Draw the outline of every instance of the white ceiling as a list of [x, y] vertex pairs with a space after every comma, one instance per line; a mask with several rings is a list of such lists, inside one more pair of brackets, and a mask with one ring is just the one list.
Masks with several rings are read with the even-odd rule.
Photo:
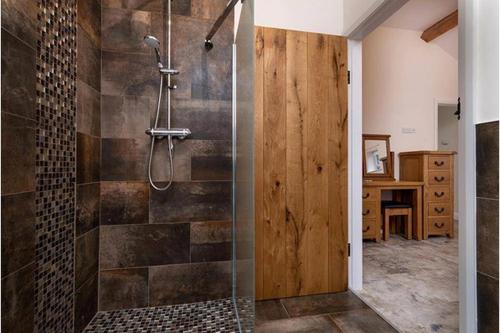
[[[410, 0], [405, 5], [382, 24], [382, 26], [394, 28], [419, 31], [423, 31], [458, 8], [458, 0]], [[430, 43], [438, 46], [453, 57], [458, 60], [458, 28], [456, 27], [432, 41]]]
[[423, 31], [458, 8], [457, 0], [410, 0], [397, 12], [384, 22], [383, 26], [412, 30]]

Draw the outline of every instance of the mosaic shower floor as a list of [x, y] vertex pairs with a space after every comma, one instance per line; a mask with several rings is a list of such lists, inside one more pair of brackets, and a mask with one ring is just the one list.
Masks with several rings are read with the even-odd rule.
[[137, 333], [142, 332], [153, 333], [162, 332], [191, 333], [208, 332], [221, 333], [238, 332], [238, 326], [231, 298], [212, 301], [157, 307], [99, 312], [85, 330], [84, 333]]

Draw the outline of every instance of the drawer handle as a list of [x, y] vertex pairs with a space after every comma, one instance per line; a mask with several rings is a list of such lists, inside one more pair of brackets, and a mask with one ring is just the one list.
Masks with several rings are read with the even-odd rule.
[[437, 193], [439, 192], [436, 192], [434, 193], [436, 197], [440, 198], [440, 197], [444, 196], [445, 193], [443, 192]]
[[370, 209], [368, 209], [361, 214], [364, 216], [365, 216], [369, 214], [370, 213]]
[[369, 231], [370, 230], [370, 226], [367, 226], [366, 229], [363, 229], [363, 233], [365, 233]]
[[445, 208], [441, 207], [442, 208], [435, 207], [434, 210], [438, 213], [440, 214], [444, 212], [445, 210]]
[[440, 229], [444, 227], [445, 223], [441, 222], [442, 223], [434, 223], [435, 227], [439, 228]]
[[366, 199], [370, 197], [370, 193], [366, 193], [366, 195], [363, 195], [363, 199]]
[[443, 166], [445, 163], [444, 161], [434, 161], [434, 164], [439, 167]]
[[439, 177], [435, 176], [434, 179], [435, 181], [440, 182], [444, 181], [445, 179], [445, 177], [441, 176]]

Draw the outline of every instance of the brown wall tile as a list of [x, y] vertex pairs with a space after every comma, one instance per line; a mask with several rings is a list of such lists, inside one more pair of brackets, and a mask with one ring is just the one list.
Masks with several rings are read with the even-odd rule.
[[188, 303], [229, 297], [231, 294], [231, 263], [227, 260], [226, 262], [202, 263], [160, 266], [150, 268], [150, 284], [149, 288], [150, 306], [169, 304]]
[[101, 51], [98, 45], [93, 43], [89, 35], [85, 32], [83, 28], [77, 28], [77, 43], [78, 53], [77, 58], [78, 74], [78, 78], [92, 87], [97, 91], [101, 91]]
[[37, 29], [37, 13], [38, 11], [37, 0], [2, 0], [1, 7], [1, 20], [2, 27], [34, 49], [36, 48], [36, 43], [38, 34]]
[[2, 210], [1, 211], [1, 240], [2, 252], [1, 256], [2, 260], [2, 277], [15, 271], [27, 265], [35, 260], [35, 192], [28, 192], [20, 194], [6, 196], [2, 196], [1, 201]]
[[226, 180], [230, 181], [232, 178], [232, 160], [230, 156], [216, 156], [218, 157], [210, 156], [200, 156], [198, 157], [193, 157], [191, 160], [191, 176], [192, 180]]
[[99, 228], [95, 228], [76, 239], [75, 254], [75, 288], [79, 290], [83, 283], [92, 277], [98, 271], [99, 249]]
[[499, 275], [499, 269], [498, 265], [499, 259], [499, 203], [497, 199], [487, 199], [477, 198], [477, 271], [488, 275], [498, 279]]
[[88, 35], [94, 44], [100, 49], [101, 43], [101, 0], [77, 0], [77, 21], [79, 25]]
[[232, 228], [231, 221], [212, 221], [210, 222], [197, 222], [191, 223], [191, 231], [190, 235], [191, 241], [191, 262], [225, 261], [231, 260], [232, 242], [231, 244], [232, 234], [231, 235]]
[[135, 138], [146, 139], [145, 129], [150, 128], [150, 113], [155, 107], [148, 97], [132, 96], [114, 96], [102, 95], [102, 138]]
[[214, 22], [183, 16], [173, 16], [172, 21], [172, 61], [174, 67], [180, 71], [179, 79], [175, 82], [179, 88], [175, 91], [174, 99], [194, 99], [231, 101], [232, 95], [232, 46], [234, 25], [229, 21], [225, 21], [213, 39], [215, 46], [209, 53], [205, 50], [204, 43], [192, 42], [200, 39], [211, 27]]
[[101, 152], [100, 139], [78, 132], [77, 133], [77, 184], [96, 182], [100, 180], [100, 164]]
[[77, 80], [77, 131], [98, 137], [101, 137], [101, 98], [100, 93], [81, 80]]
[[2, 30], [1, 37], [2, 46], [1, 51], [2, 75], [1, 96], [2, 108], [2, 112], [7, 112], [31, 119], [35, 119], [36, 105], [35, 107], [36, 91], [36, 51], [20, 41], [4, 30]]
[[495, 279], [483, 274], [478, 273], [477, 278], [477, 303], [478, 319], [477, 317], [478, 325], [478, 333], [497, 333], [499, 330], [499, 305], [498, 301], [499, 289], [499, 284], [498, 279]]
[[148, 56], [143, 54], [132, 54], [104, 51], [102, 53], [102, 93], [105, 95], [129, 95], [150, 96], [157, 99], [159, 81], [160, 81], [157, 69], [155, 56], [152, 53]]
[[101, 205], [102, 209], [101, 220], [101, 225], [126, 224], [147, 224], [149, 221], [149, 184], [145, 182], [101, 182]]
[[8, 114], [2, 112], [1, 136], [2, 140], [1, 155], [2, 159], [1, 168], [1, 185], [3, 195], [8, 194], [22, 192], [29, 192], [35, 190], [35, 158], [36, 154], [35, 137], [35, 125], [34, 121]]
[[162, 14], [151, 12], [135, 10], [128, 10], [104, 8], [102, 12], [103, 17], [103, 21], [102, 29], [103, 33], [102, 44], [102, 49], [108, 51], [113, 51], [135, 53], [151, 54], [152, 50], [143, 41], [144, 35], [153, 35], [161, 41], [163, 40], [163, 25]]
[[100, 281], [101, 287], [99, 297], [99, 311], [105, 311], [123, 309], [146, 307], [148, 304], [148, 268], [139, 268], [137, 269], [106, 270], [101, 272]]
[[[225, 8], [227, 4], [227, 0], [191, 0], [191, 16], [197, 18], [205, 19], [210, 20], [215, 20], [221, 15]], [[228, 16], [227, 21], [233, 22], [232, 16]]]
[[499, 199], [499, 139], [499, 121], [484, 123], [476, 125], [476, 175], [477, 197]]
[[34, 273], [35, 265], [34, 263], [2, 279], [1, 283], [2, 287], [2, 298], [1, 303], [2, 307], [1, 318], [1, 332], [18, 333], [33, 332], [34, 330], [34, 287]]
[[101, 226], [100, 259], [100, 265], [101, 269], [107, 269], [133, 267], [139, 267], [189, 262], [189, 224], [185, 223], [180, 224], [144, 225], [131, 225]]
[[152, 223], [161, 223], [189, 221], [226, 220], [231, 219], [231, 182], [180, 182], [178, 183], [173, 183], [171, 188], [167, 191], [162, 192], [156, 191], [151, 192], [150, 213], [150, 218]]
[[[156, 11], [161, 12], [163, 9], [164, 0], [102, 0], [102, 6], [105, 8], [115, 8], [132, 9], [146, 11]], [[185, 3], [191, 0], [183, 0], [181, 1], [173, 1], [172, 5], [179, 3]]]
[[121, 181], [134, 180], [147, 180], [146, 166], [149, 147], [149, 141], [147, 138], [141, 139], [114, 139], [102, 138], [102, 161], [101, 172], [102, 180], [112, 181], [113, 180]]
[[232, 137], [232, 123], [231, 106], [229, 102], [216, 103], [212, 103], [200, 101], [192, 101], [188, 102], [180, 101], [173, 102], [172, 121], [176, 127], [188, 127], [192, 133], [188, 139], [205, 140], [223, 140], [230, 141]]
[[98, 307], [98, 274], [94, 274], [91, 278], [84, 283], [75, 293], [75, 307], [74, 311], [75, 321], [75, 332], [78, 333], [82, 332], [88, 324], [93, 318], [97, 311]]
[[76, 206], [76, 235], [77, 237], [99, 226], [100, 212], [100, 187], [99, 183], [90, 183], [92, 184], [78, 185], [77, 184]]

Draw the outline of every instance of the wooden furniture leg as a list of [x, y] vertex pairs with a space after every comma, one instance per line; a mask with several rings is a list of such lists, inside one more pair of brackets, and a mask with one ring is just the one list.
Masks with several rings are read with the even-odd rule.
[[412, 210], [411, 208], [407, 208], [409, 209], [409, 212], [407, 216], [406, 233], [406, 238], [409, 240], [413, 239], [412, 238]]
[[389, 212], [385, 211], [384, 214], [384, 241], [388, 241], [389, 240], [390, 224], [390, 218], [391, 216]]

